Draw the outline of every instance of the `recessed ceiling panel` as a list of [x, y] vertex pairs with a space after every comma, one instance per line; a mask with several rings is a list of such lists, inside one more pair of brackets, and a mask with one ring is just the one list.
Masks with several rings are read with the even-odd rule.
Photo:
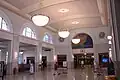
[[16, 7], [20, 9], [22, 9], [26, 7], [34, 4], [39, 2], [39, 0], [4, 0]]
[[[96, 0], [76, 0], [78, 1], [74, 1], [61, 4], [54, 5], [44, 8], [38, 10], [30, 13], [28, 14], [32, 15], [39, 14], [43, 14], [49, 16], [51, 19], [51, 21], [55, 21], [61, 19], [59, 18], [64, 18], [68, 16], [80, 14], [78, 15], [90, 15], [99, 14], [98, 8], [97, 5]], [[61, 9], [69, 9], [69, 11], [65, 13], [60, 13], [59, 10]]]
[[[49, 25], [58, 30], [62, 28], [64, 29], [65, 28], [75, 28], [88, 27], [96, 27], [98, 25], [102, 25], [102, 23], [100, 17], [97, 17], [93, 18], [85, 18], [73, 19], [64, 21], [60, 21], [55, 23], [52, 23]], [[80, 22], [77, 24], [72, 24], [72, 22], [74, 22], [75, 21]]]
[[102, 26], [107, 25], [103, 23], [108, 22], [107, 19], [108, 19], [106, 14], [108, 14], [107, 11], [107, 7], [104, 5], [108, 4], [103, 2], [105, 2], [105, 0], [4, 0], [6, 1], [12, 5], [20, 9], [20, 10], [22, 14], [22, 11], [27, 14], [31, 16], [38, 14], [42, 14], [48, 16], [49, 16], [50, 20], [49, 24], [48, 24], [49, 26], [58, 30], [61, 28], [73, 28], [90, 27], [95, 27], [99, 25], [104, 25]]

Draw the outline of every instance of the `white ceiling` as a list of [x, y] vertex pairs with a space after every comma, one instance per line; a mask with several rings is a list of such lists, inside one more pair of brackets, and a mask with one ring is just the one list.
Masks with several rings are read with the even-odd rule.
[[[107, 0], [3, 0], [5, 1], [1, 1], [3, 6], [7, 6], [9, 5], [3, 5], [3, 3], [11, 4], [12, 8], [11, 10], [15, 12], [16, 13], [20, 14], [22, 16], [30, 18], [32, 16], [36, 14], [42, 14], [50, 17], [49, 27], [51, 27], [57, 30], [61, 29], [62, 28], [67, 28], [71, 29], [85, 27], [98, 27], [107, 25], [108, 19], [107, 14]], [[67, 9], [69, 9], [69, 11], [65, 13], [60, 13], [59, 10], [64, 8]], [[77, 21], [80, 23], [76, 24], [72, 24], [73, 21]], [[10, 5], [8, 6], [10, 7]]]

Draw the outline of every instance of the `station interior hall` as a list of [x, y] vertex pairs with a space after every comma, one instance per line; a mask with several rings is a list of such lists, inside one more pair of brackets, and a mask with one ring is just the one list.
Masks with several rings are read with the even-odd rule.
[[119, 80], [120, 78], [120, 9], [120, 0], [0, 0], [0, 80]]

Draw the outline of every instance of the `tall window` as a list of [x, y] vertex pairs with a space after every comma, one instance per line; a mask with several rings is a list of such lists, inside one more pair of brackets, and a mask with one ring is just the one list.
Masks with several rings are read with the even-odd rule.
[[9, 31], [8, 26], [5, 20], [1, 17], [0, 18], [0, 29], [2, 29], [8, 31]]
[[22, 64], [23, 62], [23, 52], [19, 52], [18, 60], [18, 64]]
[[23, 34], [23, 35], [28, 37], [36, 39], [36, 34], [35, 33], [31, 28], [27, 27], [25, 29], [24, 27]]
[[51, 35], [47, 34], [46, 33], [43, 39], [43, 41], [49, 43], [53, 44], [52, 37]]
[[5, 59], [7, 65], [8, 61], [8, 52], [6, 52], [6, 61]]

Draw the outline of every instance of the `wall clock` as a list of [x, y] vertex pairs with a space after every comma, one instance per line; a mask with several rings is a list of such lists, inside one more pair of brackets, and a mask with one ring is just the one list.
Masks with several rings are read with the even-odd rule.
[[105, 37], [105, 33], [104, 32], [100, 32], [99, 34], [99, 38], [103, 39]]

